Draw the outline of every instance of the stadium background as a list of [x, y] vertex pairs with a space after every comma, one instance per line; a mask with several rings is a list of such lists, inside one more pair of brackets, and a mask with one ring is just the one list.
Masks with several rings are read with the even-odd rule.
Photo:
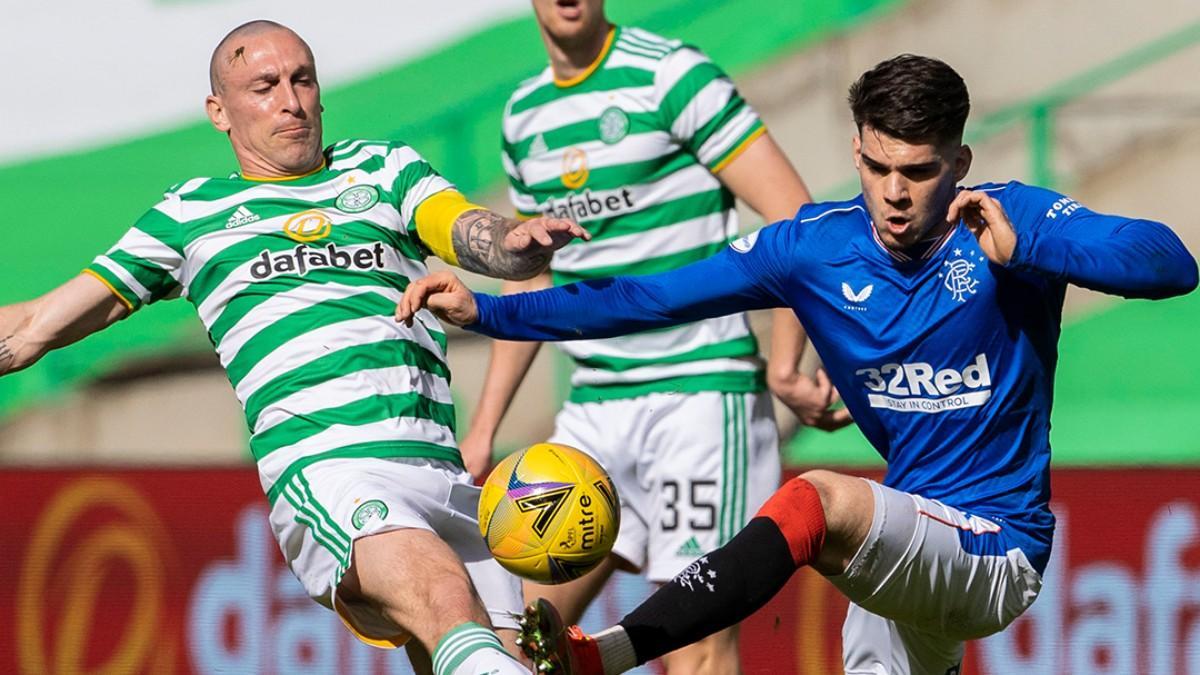
[[[261, 493], [246, 450], [243, 418], [189, 305], [174, 301], [156, 307], [0, 382], [0, 575], [0, 669], [4, 672], [406, 672], [403, 661], [352, 644], [330, 614], [299, 595], [266, 530]], [[128, 0], [100, 3], [49, 1], [5, 8], [0, 85], [10, 96], [0, 110], [0, 203], [5, 205], [7, 250], [0, 265], [0, 305], [27, 299], [65, 280], [111, 243], [168, 186], [185, 178], [234, 170], [229, 144], [201, 118], [208, 52], [226, 30], [249, 18], [271, 17], [294, 26], [313, 46], [325, 86], [326, 137], [402, 137], [469, 193], [505, 211], [497, 153], [499, 109], [513, 85], [545, 62], [525, 0], [459, 0], [451, 14], [431, 3], [347, 0], [334, 4], [256, 0]], [[728, 69], [821, 199], [854, 194], [844, 88], [863, 68], [902, 50], [944, 57], [965, 75], [975, 104], [968, 132], [978, 158], [968, 181], [1014, 178], [1055, 186], [1097, 210], [1145, 215], [1173, 224], [1193, 252], [1200, 250], [1200, 222], [1191, 197], [1200, 132], [1200, 8], [1193, 0], [1123, 3], [1112, 0], [609, 0], [611, 18], [697, 43]], [[1010, 631], [973, 646], [964, 670], [974, 673], [1200, 673], [1200, 358], [1193, 347], [1200, 324], [1200, 295], [1158, 303], [1121, 303], [1081, 291], [1069, 297], [1054, 412], [1055, 506], [1062, 526], [1045, 593]], [[804, 573], [744, 630], [747, 672], [836, 673], [841, 603], [820, 579]], [[549, 348], [541, 356], [500, 435], [501, 452], [544, 438], [564, 389], [564, 362]], [[853, 428], [831, 435], [793, 429], [785, 414], [786, 460], [795, 471], [816, 465], [877, 473], [881, 464]], [[450, 349], [462, 429], [466, 427], [485, 363], [487, 343], [457, 332]], [[647, 590], [626, 576], [595, 608], [589, 622], [610, 622]]]

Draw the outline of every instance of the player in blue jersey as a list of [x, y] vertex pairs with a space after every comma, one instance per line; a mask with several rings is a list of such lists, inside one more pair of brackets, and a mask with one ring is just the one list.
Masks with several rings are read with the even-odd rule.
[[964, 82], [948, 65], [933, 59], [906, 54], [878, 64], [850, 87], [850, 105], [858, 131], [853, 148], [863, 193], [851, 201], [805, 205], [793, 219], [769, 226], [705, 261], [659, 275], [601, 280], [505, 298], [472, 295], [449, 273], [412, 284], [396, 313], [406, 320], [422, 303], [459, 325], [496, 338], [547, 340], [606, 337], [740, 310], [788, 306], [803, 324], [822, 328], [810, 336], [860, 429], [889, 464], [883, 484], [825, 471], [810, 471], [784, 485], [735, 538], [681, 573], [615, 626], [591, 637], [573, 629], [563, 634], [548, 605], [535, 610], [552, 664], [570, 672], [619, 673], [749, 616], [779, 590], [800, 565], [814, 566], [852, 601], [843, 632], [845, 673], [957, 673], [966, 641], [998, 632], [1026, 610], [1038, 595], [1050, 550], [1055, 519], [1049, 509], [1050, 415], [1063, 297], [1068, 283], [1129, 297], [1164, 298], [1189, 292], [1197, 286], [1197, 263], [1170, 229], [1160, 223], [1095, 213], [1062, 194], [1014, 182], [959, 189], [973, 158], [961, 139], [970, 103]]

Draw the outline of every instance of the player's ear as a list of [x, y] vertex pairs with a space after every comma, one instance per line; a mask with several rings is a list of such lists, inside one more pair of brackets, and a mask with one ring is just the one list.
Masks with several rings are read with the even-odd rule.
[[964, 144], [959, 146], [955, 160], [955, 178], [956, 182], [961, 181], [967, 176], [973, 157], [973, 153], [968, 145]]
[[206, 97], [205, 106], [206, 112], [213, 126], [220, 132], [228, 133], [231, 127], [222, 101], [220, 97], [216, 95], [210, 95]]
[[860, 133], [855, 133], [852, 137], [852, 151], [855, 168], [860, 170], [861, 166], [861, 151], [862, 145]]

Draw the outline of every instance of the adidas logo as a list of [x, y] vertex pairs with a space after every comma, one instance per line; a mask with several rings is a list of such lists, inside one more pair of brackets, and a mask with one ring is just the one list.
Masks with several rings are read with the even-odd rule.
[[677, 550], [676, 555], [682, 557], [694, 558], [703, 555], [704, 551], [700, 546], [696, 538], [694, 536], [690, 538]]
[[530, 145], [529, 152], [529, 156], [534, 156], [544, 154], [548, 151], [548, 147], [543, 135], [542, 134], [538, 134]]
[[227, 229], [239, 227], [260, 220], [260, 216], [252, 212], [244, 205], [240, 205], [227, 221], [225, 227]]

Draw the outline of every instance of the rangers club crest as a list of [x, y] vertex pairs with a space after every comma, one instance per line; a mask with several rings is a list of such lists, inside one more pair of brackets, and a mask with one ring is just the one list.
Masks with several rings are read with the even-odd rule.
[[947, 269], [943, 276], [943, 285], [953, 296], [956, 301], [965, 302], [968, 294], [974, 295], [979, 281], [970, 275], [977, 265], [964, 258], [955, 258], [954, 260], [945, 261], [944, 265]]

